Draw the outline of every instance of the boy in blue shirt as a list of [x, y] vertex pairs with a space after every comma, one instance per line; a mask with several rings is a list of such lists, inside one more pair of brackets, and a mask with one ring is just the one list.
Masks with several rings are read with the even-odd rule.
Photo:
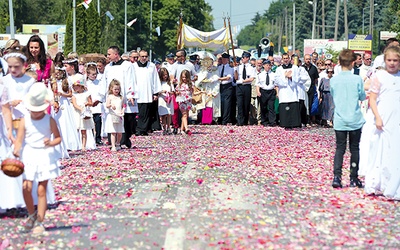
[[338, 75], [333, 77], [330, 81], [330, 89], [333, 99], [335, 107], [334, 116], [334, 127], [336, 138], [336, 150], [334, 160], [334, 176], [332, 186], [336, 188], [342, 187], [341, 178], [342, 173], [343, 157], [346, 150], [347, 136], [349, 136], [349, 147], [351, 155], [350, 162], [350, 187], [362, 187], [362, 182], [358, 179], [359, 159], [359, 145], [362, 127], [365, 121], [361, 112], [359, 102], [365, 100], [366, 96], [362, 79], [360, 76], [352, 74], [351, 70], [352, 70], [356, 56], [350, 49], [345, 49], [339, 54], [339, 59], [342, 70]]

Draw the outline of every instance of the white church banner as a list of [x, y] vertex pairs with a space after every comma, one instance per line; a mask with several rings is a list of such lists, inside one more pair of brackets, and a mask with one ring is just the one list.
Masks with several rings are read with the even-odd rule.
[[219, 48], [223, 46], [226, 48], [229, 42], [228, 28], [223, 28], [210, 32], [206, 32], [200, 31], [194, 28], [187, 25], [183, 24], [182, 29], [180, 36], [181, 47], [190, 47], [213, 48]]

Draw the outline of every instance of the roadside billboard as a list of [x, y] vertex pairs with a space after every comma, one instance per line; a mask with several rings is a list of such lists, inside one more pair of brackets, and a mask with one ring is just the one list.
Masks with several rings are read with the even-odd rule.
[[317, 52], [320, 56], [324, 56], [327, 52], [328, 48], [329, 49], [336, 51], [341, 51], [342, 49], [347, 48], [347, 41], [336, 41], [329, 39], [305, 39], [304, 42], [304, 54], [312, 54], [313, 52]]

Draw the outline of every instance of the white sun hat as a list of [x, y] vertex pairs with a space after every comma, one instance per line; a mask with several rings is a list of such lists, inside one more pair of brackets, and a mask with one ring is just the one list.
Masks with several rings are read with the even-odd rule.
[[31, 87], [26, 95], [24, 99], [24, 104], [27, 109], [34, 112], [43, 111], [48, 107], [53, 100], [53, 95], [51, 91], [47, 88], [43, 82], [35, 82]]

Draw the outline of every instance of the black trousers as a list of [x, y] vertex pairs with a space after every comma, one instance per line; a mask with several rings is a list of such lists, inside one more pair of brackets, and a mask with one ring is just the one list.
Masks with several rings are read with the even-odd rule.
[[152, 105], [152, 103], [138, 103], [138, 109], [139, 111], [138, 115], [137, 132], [140, 133], [147, 133], [148, 130], [151, 129], [151, 122], [150, 113]]
[[301, 123], [305, 125], [308, 123], [307, 109], [305, 103], [305, 101], [300, 99], [299, 100], [300, 109]]
[[281, 127], [288, 128], [301, 128], [301, 120], [300, 113], [299, 102], [292, 102], [288, 103], [280, 103], [279, 106], [279, 116], [280, 120], [279, 124]]
[[309, 111], [310, 117], [311, 115], [312, 106], [314, 98], [315, 91], [316, 93], [316, 88], [314, 84], [312, 84], [309, 89], [307, 93], [309, 102], [308, 105]]
[[236, 87], [237, 108], [237, 113], [238, 111], [237, 118], [237, 125], [241, 126], [244, 125], [248, 125], [249, 120], [249, 116], [251, 99], [251, 84], [245, 84], [247, 85], [239, 84]]
[[221, 105], [221, 123], [222, 125], [226, 125], [229, 123], [231, 114], [232, 95], [233, 87], [231, 83], [226, 83], [228, 84], [220, 84]]
[[125, 145], [129, 148], [131, 147], [131, 143], [130, 138], [134, 133], [135, 135], [137, 124], [137, 118], [136, 120], [137, 113], [125, 113], [124, 116], [124, 127], [125, 133], [122, 134], [121, 142], [120, 143], [121, 145]]
[[160, 122], [160, 119], [158, 111], [158, 100], [156, 100], [152, 102], [150, 112], [150, 128], [149, 126], [148, 130], [162, 130]]
[[95, 126], [95, 142], [97, 143], [102, 141], [101, 131], [102, 127], [102, 118], [100, 113], [96, 113], [94, 114], [93, 115], [93, 119]]
[[269, 90], [265, 90], [260, 88], [261, 96], [259, 99], [260, 100], [261, 118], [261, 124], [264, 125], [276, 125], [276, 114], [274, 106], [276, 98], [276, 91], [275, 89]]
[[233, 125], [237, 123], [236, 117], [237, 113], [237, 107], [236, 90], [236, 86], [232, 86], [232, 90], [231, 101], [230, 121]]
[[341, 131], [335, 130], [336, 140], [336, 149], [334, 159], [334, 176], [337, 176], [341, 178], [342, 173], [343, 157], [345, 153], [346, 149], [347, 139], [347, 134], [349, 137], [349, 147], [351, 156], [350, 157], [350, 178], [358, 178], [359, 162], [359, 146], [361, 135], [361, 128], [353, 131]]

